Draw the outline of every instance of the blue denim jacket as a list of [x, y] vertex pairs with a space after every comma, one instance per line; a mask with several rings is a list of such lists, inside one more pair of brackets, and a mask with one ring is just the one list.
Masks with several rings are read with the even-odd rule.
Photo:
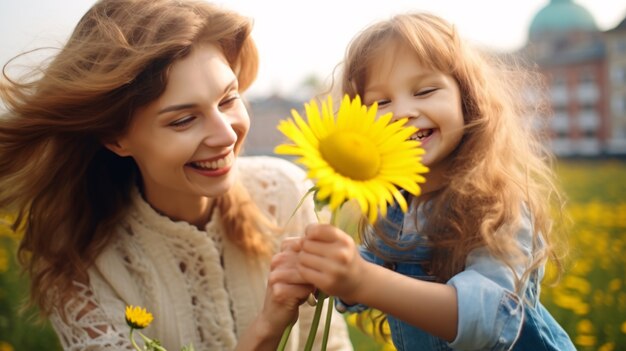
[[[391, 331], [393, 343], [399, 351], [430, 350], [556, 350], [562, 351], [575, 350], [570, 338], [539, 301], [540, 282], [543, 276], [543, 267], [531, 274], [523, 289], [524, 299], [516, 294], [513, 274], [509, 268], [490, 254], [486, 248], [477, 248], [468, 254], [465, 270], [452, 277], [447, 283], [456, 289], [458, 301], [458, 322], [457, 335], [454, 341], [450, 342], [440, 339], [391, 316], [387, 317]], [[434, 281], [435, 277], [429, 276], [419, 263], [429, 260], [431, 254], [425, 244], [409, 251], [395, 249], [381, 243], [379, 248], [391, 259], [385, 262], [364, 248], [360, 248], [361, 255], [367, 260], [416, 279]], [[404, 215], [398, 206], [389, 208], [387, 217], [390, 223], [382, 227], [388, 235], [394, 235], [400, 228], [402, 241], [409, 243], [420, 242], [426, 243], [426, 238], [422, 236], [404, 220]], [[532, 230], [530, 219], [525, 217], [519, 230], [518, 240], [524, 253], [532, 256]], [[336, 307], [340, 311], [360, 312], [368, 307], [361, 305], [347, 306], [338, 299]], [[417, 215], [423, 224], [424, 216], [422, 209], [411, 208], [410, 215]], [[517, 274], [521, 276], [524, 267], [519, 266]]]

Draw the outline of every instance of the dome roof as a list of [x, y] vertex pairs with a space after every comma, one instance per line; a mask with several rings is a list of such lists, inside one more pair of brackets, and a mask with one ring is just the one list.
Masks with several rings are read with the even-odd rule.
[[529, 38], [535, 38], [546, 32], [566, 32], [575, 30], [580, 31], [597, 31], [598, 29], [595, 20], [589, 11], [583, 7], [575, 3], [571, 0], [550, 0], [550, 3], [543, 8], [534, 16], [529, 29]]

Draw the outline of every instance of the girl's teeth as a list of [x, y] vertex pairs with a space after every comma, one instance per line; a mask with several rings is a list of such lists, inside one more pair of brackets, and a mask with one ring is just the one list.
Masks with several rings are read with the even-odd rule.
[[421, 140], [429, 136], [433, 133], [433, 130], [431, 129], [422, 129], [424, 130], [420, 130], [416, 133], [410, 137], [410, 139], [415, 140]]

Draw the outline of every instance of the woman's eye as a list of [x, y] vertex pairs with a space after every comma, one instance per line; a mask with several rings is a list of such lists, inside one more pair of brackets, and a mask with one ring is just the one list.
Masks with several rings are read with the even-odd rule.
[[193, 116], [187, 116], [180, 119], [174, 121], [169, 124], [171, 126], [176, 128], [180, 128], [186, 126], [192, 122], [196, 117], [192, 115]]
[[429, 94], [437, 90], [437, 88], [425, 88], [427, 89], [423, 89], [415, 93], [414, 92], [414, 96], [424, 96]]
[[239, 94], [236, 94], [229, 96], [222, 101], [219, 105], [221, 107], [226, 107], [232, 104], [237, 100], [240, 98]]

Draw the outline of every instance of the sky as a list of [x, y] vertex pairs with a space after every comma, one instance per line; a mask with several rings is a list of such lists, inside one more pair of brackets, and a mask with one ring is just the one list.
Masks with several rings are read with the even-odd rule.
[[[213, 2], [237, 11], [254, 19], [253, 36], [260, 51], [260, 70], [257, 80], [248, 92], [249, 96], [263, 96], [274, 93], [289, 95], [297, 93], [302, 84], [308, 77], [317, 76], [320, 80], [328, 82], [334, 68], [341, 60], [351, 38], [367, 25], [395, 14], [408, 11], [425, 11], [441, 16], [456, 25], [462, 37], [484, 47], [500, 51], [510, 51], [520, 48], [526, 41], [529, 26], [535, 14], [548, 4], [549, 0], [387, 0], [383, 1], [361, 0], [214, 0]], [[93, 0], [0, 0], [0, 61], [2, 65], [15, 55], [23, 51], [43, 46], [60, 46], [65, 41], [80, 18], [95, 1]], [[626, 0], [573, 0], [590, 11], [601, 31], [613, 28], [626, 16]]]

